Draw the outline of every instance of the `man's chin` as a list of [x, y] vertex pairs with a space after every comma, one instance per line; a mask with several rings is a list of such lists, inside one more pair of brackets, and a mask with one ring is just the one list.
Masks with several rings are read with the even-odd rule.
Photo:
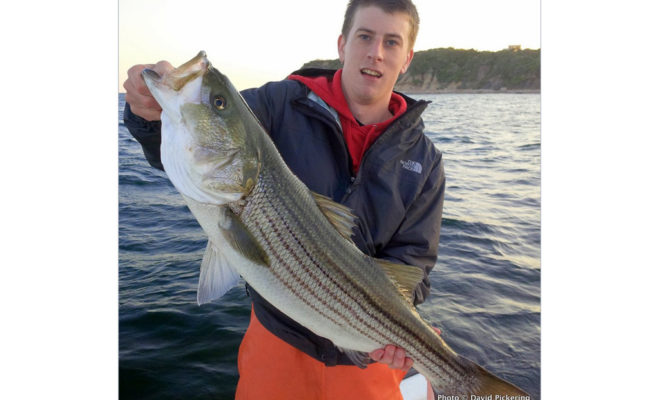
[[360, 87], [356, 88], [355, 94], [359, 96], [363, 101], [373, 102], [377, 102], [380, 98], [385, 97], [389, 98], [391, 95], [391, 90], [387, 90], [382, 82], [377, 82], [377, 84], [360, 85]]

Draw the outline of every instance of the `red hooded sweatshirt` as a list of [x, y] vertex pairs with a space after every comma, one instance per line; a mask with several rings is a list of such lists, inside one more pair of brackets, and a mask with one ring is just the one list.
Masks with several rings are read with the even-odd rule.
[[300, 81], [316, 94], [331, 107], [336, 110], [339, 115], [344, 137], [352, 160], [353, 172], [357, 173], [363, 156], [369, 147], [393, 120], [406, 112], [407, 104], [403, 97], [393, 92], [389, 104], [389, 110], [393, 115], [390, 119], [376, 124], [361, 125], [351, 113], [341, 87], [341, 79], [342, 69], [336, 72], [331, 80], [324, 76], [316, 77], [306, 77], [298, 75], [290, 75], [289, 79]]

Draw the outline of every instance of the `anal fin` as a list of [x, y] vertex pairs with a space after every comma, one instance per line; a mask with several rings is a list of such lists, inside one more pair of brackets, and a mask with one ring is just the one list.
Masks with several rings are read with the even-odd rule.
[[371, 360], [371, 358], [368, 353], [343, 348], [339, 348], [355, 365], [362, 369], [365, 369]]

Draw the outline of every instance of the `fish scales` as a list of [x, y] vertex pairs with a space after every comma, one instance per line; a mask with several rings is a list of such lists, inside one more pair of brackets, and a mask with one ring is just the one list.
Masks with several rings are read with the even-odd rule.
[[[333, 249], [331, 244], [328, 249], [314, 248], [303, 244], [300, 238], [308, 234], [319, 235], [330, 227], [312, 223], [293, 227], [291, 222], [286, 221], [305, 220], [309, 218], [300, 219], [295, 216], [285, 215], [289, 213], [301, 212], [301, 207], [294, 202], [285, 201], [293, 195], [284, 198], [278, 194], [268, 198], [268, 191], [260, 192], [261, 184], [257, 184], [253, 195], [249, 196], [242, 218], [248, 227], [252, 226], [263, 235], [260, 240], [272, 244], [268, 247], [275, 247], [286, 250], [285, 254], [280, 254], [278, 259], [282, 261], [270, 266], [274, 272], [288, 278], [289, 283], [294, 282], [299, 285], [293, 286], [295, 292], [301, 292], [300, 298], [305, 300], [309, 298], [318, 300], [314, 305], [315, 310], [328, 315], [339, 325], [350, 326], [354, 329], [363, 329], [354, 322], [361, 304], [354, 300], [356, 288], [350, 281], [338, 279], [328, 267], [337, 264], [326, 255]], [[284, 244], [278, 246], [272, 245], [273, 240]], [[261, 177], [260, 182], [268, 182], [267, 178]], [[376, 320], [371, 320], [369, 325], [374, 326]], [[344, 257], [345, 253], [333, 252]], [[257, 207], [251, 207], [252, 203], [258, 203]], [[382, 340], [382, 334], [376, 334], [378, 338]], [[259, 210], [251, 214], [250, 209]], [[272, 167], [264, 168], [268, 172]], [[268, 215], [265, 221], [262, 215]], [[346, 259], [339, 262], [351, 262]]]
[[496, 377], [476, 364], [456, 354], [416, 311], [409, 296], [423, 275], [418, 267], [397, 265], [364, 255], [349, 239], [352, 223], [345, 208], [315, 195], [288, 169], [271, 140], [245, 102], [226, 77], [210, 65], [204, 52], [200, 52], [195, 58], [162, 76], [148, 69], [143, 72], [145, 82], [163, 110], [161, 156], [166, 173], [210, 238], [201, 268], [198, 302], [207, 302], [219, 297], [234, 285], [238, 273], [270, 303], [297, 322], [341, 348], [358, 364], [363, 364], [356, 353], [367, 353], [391, 343], [401, 347], [414, 362], [414, 367], [427, 378], [437, 394], [466, 396], [470, 395], [529, 396], [517, 387]]

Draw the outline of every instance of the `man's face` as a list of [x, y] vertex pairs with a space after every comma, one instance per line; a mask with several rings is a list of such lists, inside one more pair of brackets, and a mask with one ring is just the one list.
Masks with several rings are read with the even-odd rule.
[[364, 105], [380, 102], [389, 101], [395, 83], [400, 73], [404, 73], [412, 60], [413, 54], [409, 40], [410, 25], [409, 18], [405, 13], [388, 14], [378, 7], [374, 6], [358, 8], [354, 16], [353, 24], [347, 37], [340, 35], [338, 43], [339, 57], [343, 63], [342, 84], [343, 90], [349, 101], [357, 102]]

